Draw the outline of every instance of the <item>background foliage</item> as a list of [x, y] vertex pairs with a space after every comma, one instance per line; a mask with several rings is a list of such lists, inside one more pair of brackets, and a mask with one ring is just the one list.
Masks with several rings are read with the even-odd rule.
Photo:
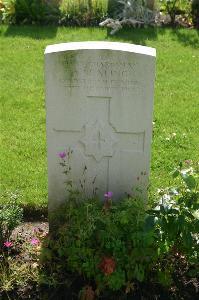
[[48, 24], [71, 25], [81, 26], [88, 25], [97, 25], [107, 14], [107, 1], [103, 0], [74, 0], [53, 1], [41, 0], [1, 0], [0, 4], [2, 19], [2, 21], [7, 22], [14, 24]]
[[128, 6], [131, 1], [132, 8], [139, 6], [144, 6], [150, 9], [160, 10], [165, 14], [169, 14], [171, 18], [171, 24], [174, 24], [176, 16], [180, 14], [186, 16], [189, 20], [193, 19], [193, 24], [198, 27], [198, 0], [159, 0], [155, 1], [151, 0], [130, 0], [129, 2], [126, 0], [69, 0], [54, 0], [49, 1], [45, 0], [0, 0], [0, 20], [3, 22], [15, 24], [55, 24], [59, 25], [92, 26], [98, 25], [102, 21], [108, 16], [116, 18], [119, 18], [122, 14], [125, 15], [124, 6]]

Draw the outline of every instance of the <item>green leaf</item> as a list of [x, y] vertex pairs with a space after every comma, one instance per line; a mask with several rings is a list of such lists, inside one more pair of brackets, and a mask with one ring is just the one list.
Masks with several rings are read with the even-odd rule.
[[196, 186], [196, 181], [194, 177], [194, 176], [186, 174], [187, 173], [181, 173], [182, 178], [185, 183], [190, 190], [194, 189]]
[[155, 220], [154, 216], [152, 216], [148, 215], [145, 220], [144, 227], [144, 231], [148, 232], [150, 231], [154, 228]]
[[175, 169], [172, 174], [173, 179], [174, 178], [178, 177], [180, 173], [178, 169]]

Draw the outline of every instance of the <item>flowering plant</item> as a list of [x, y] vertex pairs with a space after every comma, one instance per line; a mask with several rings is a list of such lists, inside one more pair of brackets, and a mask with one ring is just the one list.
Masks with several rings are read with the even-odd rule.
[[56, 261], [61, 263], [58, 268], [78, 274], [90, 280], [94, 280], [99, 291], [108, 288], [111, 290], [118, 290], [135, 280], [143, 281], [147, 277], [152, 266], [157, 261], [158, 255], [158, 250], [155, 243], [156, 236], [155, 229], [150, 223], [151, 221], [146, 212], [144, 203], [139, 199], [128, 198], [116, 203], [111, 201], [114, 196], [111, 191], [105, 193], [105, 198], [103, 203], [95, 199], [86, 199], [80, 202], [69, 202], [57, 212], [58, 223], [62, 219], [62, 223], [53, 235], [53, 239], [49, 241], [47, 255], [49, 255], [49, 249], [51, 249], [51, 257], [56, 257]]
[[[193, 263], [197, 273], [198, 249], [198, 238], [199, 224], [198, 219], [199, 203], [198, 180], [198, 166], [195, 171], [190, 160], [185, 160], [186, 169], [180, 164], [173, 173], [173, 177], [176, 181], [177, 187], [159, 191], [158, 200], [153, 208], [149, 209], [141, 199], [130, 197], [114, 203], [114, 194], [110, 191], [104, 192], [104, 201], [100, 202], [96, 198], [77, 201], [70, 199], [54, 213], [52, 221], [60, 226], [54, 227], [58, 230], [51, 233], [52, 238], [47, 241], [46, 247], [43, 251], [43, 259], [45, 259], [45, 252], [50, 263], [49, 268], [53, 273], [52, 266], [56, 264], [56, 273], [58, 269], [62, 277], [66, 272], [82, 278], [89, 284], [82, 292], [82, 299], [86, 299], [87, 293], [93, 300], [93, 292], [90, 282], [94, 283], [97, 293], [104, 290], [118, 291], [124, 288], [128, 293], [132, 288], [135, 282], [149, 281], [152, 275], [163, 284], [170, 284], [172, 279], [173, 261], [169, 257], [174, 252], [186, 258], [193, 270]], [[65, 156], [60, 159], [65, 159]]]

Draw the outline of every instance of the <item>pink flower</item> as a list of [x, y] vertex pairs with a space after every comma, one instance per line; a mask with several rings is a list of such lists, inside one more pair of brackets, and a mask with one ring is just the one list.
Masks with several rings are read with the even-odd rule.
[[39, 239], [35, 238], [32, 238], [30, 242], [31, 244], [31, 245], [35, 246], [39, 245], [40, 242]]
[[64, 159], [66, 156], [66, 152], [62, 151], [64, 152], [59, 152], [58, 155], [61, 159]]
[[109, 199], [112, 198], [113, 194], [114, 193], [110, 191], [106, 193], [105, 192], [104, 197]]
[[6, 243], [5, 241], [3, 245], [7, 248], [9, 248], [13, 246], [13, 243], [9, 241], [6, 241]]

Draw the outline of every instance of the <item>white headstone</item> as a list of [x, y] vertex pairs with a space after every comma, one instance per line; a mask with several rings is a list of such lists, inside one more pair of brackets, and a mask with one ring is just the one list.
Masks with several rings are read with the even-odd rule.
[[71, 174], [74, 186], [80, 189], [80, 179], [85, 178], [85, 192], [90, 197], [95, 189], [99, 197], [103, 198], [105, 192], [113, 191], [113, 199], [118, 199], [128, 194], [133, 194], [138, 187], [146, 195], [150, 165], [150, 152], [151, 146], [155, 67], [155, 49], [126, 43], [98, 42], [80, 42], [51, 45], [46, 48], [45, 55], [46, 100], [47, 118], [48, 170], [49, 200], [49, 207], [53, 208], [66, 200], [66, 179], [59, 164], [60, 160], [58, 153], [67, 149], [72, 149], [71, 164]]

